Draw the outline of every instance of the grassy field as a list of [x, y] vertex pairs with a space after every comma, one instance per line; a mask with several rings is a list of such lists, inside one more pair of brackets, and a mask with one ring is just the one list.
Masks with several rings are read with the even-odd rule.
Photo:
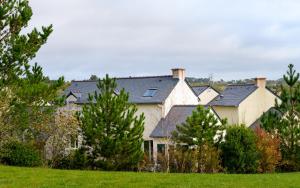
[[60, 187], [138, 187], [142, 188], [147, 187], [202, 187], [235, 188], [251, 187], [256, 188], [261, 187], [265, 188], [272, 187], [285, 188], [300, 187], [300, 173], [252, 175], [205, 174], [172, 174], [150, 173], [117, 172], [82, 171], [75, 171], [57, 170], [38, 168], [24, 168], [0, 166], [0, 187], [50, 187], [48, 188]]

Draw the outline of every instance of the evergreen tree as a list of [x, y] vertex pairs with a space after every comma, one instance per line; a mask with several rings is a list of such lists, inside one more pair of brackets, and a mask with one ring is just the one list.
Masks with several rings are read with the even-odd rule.
[[143, 141], [144, 121], [144, 115], [136, 116], [137, 108], [136, 106], [128, 102], [129, 96], [124, 89], [117, 91], [117, 84], [115, 79], [111, 79], [107, 74], [106, 77], [98, 82], [97, 86], [99, 91], [89, 96], [89, 104], [83, 106], [82, 112], [80, 112], [79, 116], [86, 146], [92, 147], [92, 155], [91, 157], [95, 163], [96, 167], [108, 170], [132, 170], [136, 168], [143, 156], [142, 145]]
[[223, 168], [230, 173], [253, 173], [257, 172], [259, 161], [259, 156], [256, 147], [256, 137], [254, 131], [244, 126], [230, 126], [226, 130], [225, 142], [221, 144], [222, 152], [222, 158]]
[[226, 123], [226, 120], [221, 120], [221, 123], [210, 111], [210, 109], [206, 109], [202, 106], [198, 106], [196, 110], [192, 114], [191, 116], [187, 118], [186, 122], [182, 123], [182, 125], [177, 125], [176, 130], [172, 134], [172, 138], [175, 143], [182, 144], [186, 144], [190, 148], [197, 148], [198, 154], [197, 152], [198, 172], [204, 172], [206, 167], [205, 161], [207, 161], [205, 152], [205, 148], [210, 147], [221, 141], [223, 132], [223, 127]]
[[36, 55], [39, 50], [46, 42], [49, 36], [52, 32], [52, 26], [44, 27], [39, 30], [35, 28], [28, 33], [24, 32], [32, 16], [32, 9], [30, 8], [28, 0], [0, 0], [0, 99], [8, 100], [8, 108], [6, 105], [6, 110], [0, 106], [1, 112], [1, 118], [3, 121], [3, 126], [0, 127], [0, 132], [7, 138], [9, 137], [19, 141], [33, 143], [42, 151], [47, 136], [56, 106], [58, 91], [63, 84], [63, 78], [53, 82], [49, 83], [48, 79], [43, 75], [41, 67], [36, 64], [32, 67], [30, 63]]
[[41, 47], [47, 40], [52, 31], [52, 26], [44, 27], [39, 32], [35, 27], [30, 33], [24, 34], [22, 32], [27, 26], [30, 20], [32, 15], [32, 11], [27, 0], [1, 0], [0, 3], [0, 79], [0, 83], [6, 85], [17, 81], [24, 76], [26, 70], [29, 66], [29, 61], [33, 59], [38, 51]]
[[13, 133], [23, 142], [32, 142], [36, 147], [38, 149], [43, 152], [46, 141], [53, 131], [53, 126], [55, 118], [55, 114], [58, 106], [63, 103], [63, 98], [58, 96], [58, 90], [62, 87], [64, 83], [63, 78], [57, 80], [50, 83], [47, 82], [47, 78], [43, 75], [42, 68], [36, 64], [30, 69], [26, 69], [25, 73], [25, 77], [19, 80], [15, 85], [16, 86], [14, 90], [15, 96], [14, 100], [11, 103], [11, 109], [7, 123], [11, 125], [14, 128]]
[[295, 170], [300, 169], [300, 88], [299, 79], [300, 75], [297, 73], [292, 64], [289, 64], [287, 73], [283, 77], [285, 84], [280, 86], [282, 91], [280, 96], [281, 102], [276, 101], [276, 111], [270, 112], [263, 115], [262, 120], [262, 127], [269, 132], [273, 134], [278, 134], [281, 140], [281, 150], [284, 163], [289, 163], [288, 165], [294, 166], [290, 170]]

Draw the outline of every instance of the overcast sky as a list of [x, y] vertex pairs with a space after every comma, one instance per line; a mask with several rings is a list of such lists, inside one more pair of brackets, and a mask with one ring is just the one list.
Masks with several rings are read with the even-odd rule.
[[67, 80], [88, 78], [92, 74], [102, 76], [108, 73], [113, 76], [170, 75], [170, 69], [176, 67], [186, 68], [188, 76], [199, 77], [207, 77], [212, 73], [215, 79], [223, 78], [227, 80], [245, 78], [252, 78], [256, 76], [265, 76], [271, 79], [276, 79], [281, 77], [289, 63], [294, 63], [300, 72], [300, 0], [294, 0], [29, 0], [34, 14], [30, 26], [54, 25], [54, 31], [48, 42], [40, 51], [34, 61], [42, 65], [47, 75], [54, 79], [63, 74]]

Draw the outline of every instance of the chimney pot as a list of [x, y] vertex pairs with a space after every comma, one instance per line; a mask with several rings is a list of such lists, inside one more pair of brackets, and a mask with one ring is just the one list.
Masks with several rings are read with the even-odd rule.
[[264, 77], [257, 77], [253, 80], [255, 80], [255, 83], [257, 87], [261, 88], [265, 88], [266, 86], [266, 78]]
[[172, 72], [173, 78], [177, 78], [181, 80], [184, 80], [185, 78], [185, 69], [183, 68], [176, 68], [172, 69]]

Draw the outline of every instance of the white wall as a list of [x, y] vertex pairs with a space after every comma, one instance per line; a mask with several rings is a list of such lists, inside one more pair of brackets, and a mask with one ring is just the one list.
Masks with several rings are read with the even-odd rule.
[[209, 87], [210, 88], [208, 88], [198, 96], [200, 99], [199, 104], [202, 105], [206, 105], [210, 102], [216, 97], [220, 94], [213, 89]]
[[144, 140], [152, 140], [152, 138], [150, 138], [150, 135], [155, 128], [156, 126], [163, 116], [162, 109], [163, 108], [162, 105], [156, 104], [138, 104], [137, 107], [138, 108], [137, 115], [144, 113], [145, 117], [144, 132], [143, 136]]
[[254, 123], [257, 119], [261, 117], [263, 113], [269, 110], [270, 108], [275, 106], [275, 100], [277, 97], [268, 90], [264, 88], [259, 88], [255, 91], [239, 105], [239, 122], [240, 124], [244, 124], [247, 126], [249, 126]]
[[77, 100], [77, 98], [72, 95], [69, 95], [66, 99], [66, 103], [70, 103], [78, 101]]
[[225, 119], [226, 117], [228, 124], [232, 125], [233, 124], [239, 124], [239, 117], [238, 108], [236, 107], [218, 106], [213, 106], [213, 108], [219, 116], [221, 119]]
[[163, 111], [164, 117], [167, 115], [171, 108], [175, 105], [198, 105], [199, 103], [198, 98], [184, 80], [179, 80], [178, 84], [175, 87], [165, 102]]

